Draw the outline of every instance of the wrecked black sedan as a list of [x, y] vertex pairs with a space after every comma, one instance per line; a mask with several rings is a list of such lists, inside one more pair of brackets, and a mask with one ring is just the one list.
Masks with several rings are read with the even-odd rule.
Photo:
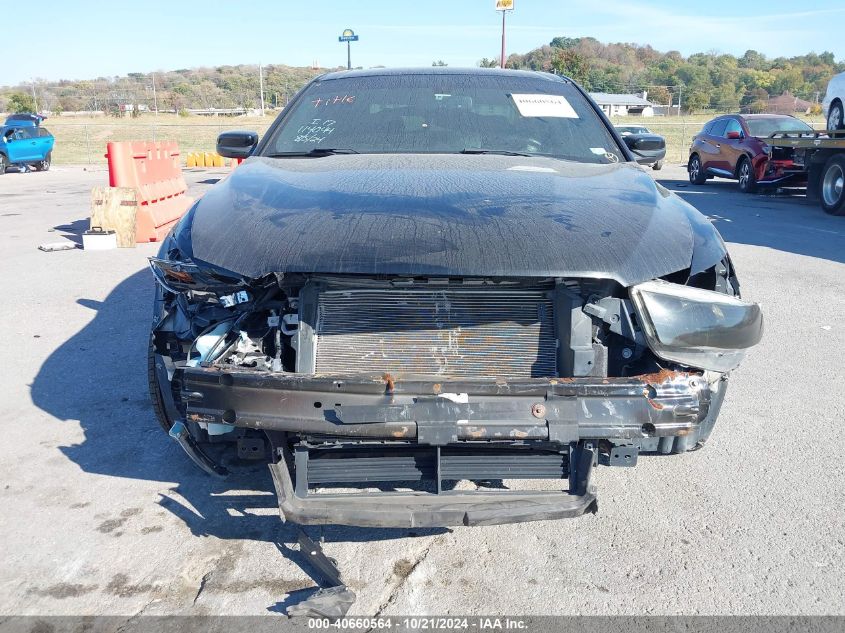
[[352, 71], [325, 75], [306, 85], [261, 139], [251, 131], [221, 134], [218, 153], [248, 159], [201, 198], [176, 226], [150, 265], [158, 282], [149, 366], [153, 399], [161, 423], [205, 471], [225, 475], [225, 467], [210, 458], [209, 442], [236, 442], [239, 456], [269, 460], [283, 518], [297, 523], [396, 526], [476, 525], [578, 516], [598, 507], [591, 473], [595, 465], [631, 467], [643, 453], [679, 453], [702, 446], [712, 432], [731, 372], [762, 335], [760, 307], [741, 300], [736, 273], [720, 236], [706, 218], [644, 173], [633, 153], [582, 89], [564, 77], [521, 71], [428, 69]]

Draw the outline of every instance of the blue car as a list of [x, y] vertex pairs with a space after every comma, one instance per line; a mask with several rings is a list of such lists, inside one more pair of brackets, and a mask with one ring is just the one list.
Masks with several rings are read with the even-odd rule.
[[51, 163], [51, 155], [55, 140], [52, 134], [45, 128], [41, 126], [42, 117], [38, 115], [26, 114], [16, 114], [8, 117], [4, 125], [0, 129], [0, 175], [4, 174], [9, 166], [20, 166], [32, 167], [39, 171], [47, 171]]

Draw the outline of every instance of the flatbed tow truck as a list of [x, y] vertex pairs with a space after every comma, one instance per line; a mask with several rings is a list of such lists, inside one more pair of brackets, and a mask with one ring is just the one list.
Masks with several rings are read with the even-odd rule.
[[785, 172], [806, 176], [808, 200], [818, 200], [826, 213], [841, 216], [845, 215], [845, 130], [832, 130], [803, 133], [775, 132], [766, 141], [769, 146], [769, 160], [774, 162], [787, 161], [791, 163]]

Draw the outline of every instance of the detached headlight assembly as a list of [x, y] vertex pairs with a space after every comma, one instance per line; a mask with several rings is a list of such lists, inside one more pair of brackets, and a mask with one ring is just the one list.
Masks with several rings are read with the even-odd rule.
[[657, 280], [643, 283], [630, 288], [630, 294], [639, 320], [649, 346], [658, 357], [690, 366], [725, 373], [738, 366], [748, 349], [760, 341], [763, 329], [763, 318], [759, 305], [717, 292]]

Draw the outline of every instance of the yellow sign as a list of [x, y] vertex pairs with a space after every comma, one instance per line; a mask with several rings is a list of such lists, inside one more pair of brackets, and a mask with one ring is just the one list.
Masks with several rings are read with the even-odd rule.
[[[353, 30], [349, 29], [345, 29], [342, 34], [343, 37], [350, 37], [354, 35], [354, 34]], [[513, 0], [510, 0], [511, 4]]]
[[495, 0], [495, 10], [500, 11], [512, 11], [514, 8], [514, 0]]

